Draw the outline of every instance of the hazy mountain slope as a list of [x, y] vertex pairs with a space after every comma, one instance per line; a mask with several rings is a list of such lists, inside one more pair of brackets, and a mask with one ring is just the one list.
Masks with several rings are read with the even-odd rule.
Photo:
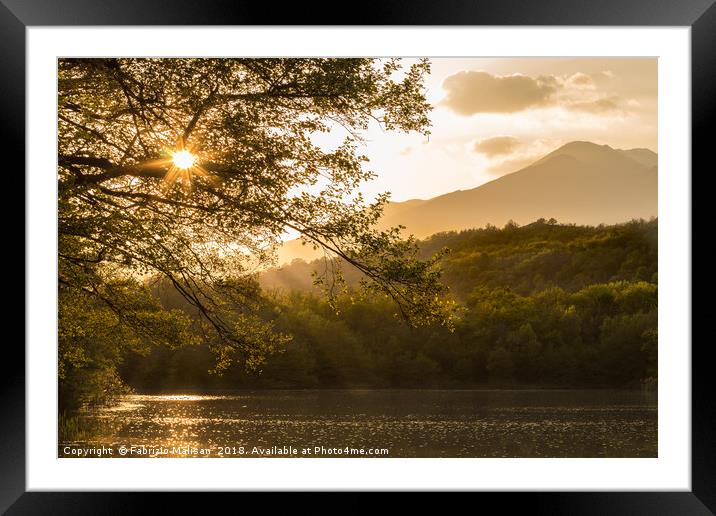
[[631, 149], [629, 150], [622, 150], [621, 152], [627, 156], [646, 166], [651, 167], [657, 166], [658, 162], [658, 155], [652, 151], [648, 149]]
[[[509, 219], [525, 225], [540, 218], [556, 218], [559, 222], [594, 225], [619, 223], [636, 218], [649, 218], [657, 215], [657, 154], [647, 149], [620, 150], [588, 142], [571, 142], [548, 154], [531, 165], [473, 189], [453, 192], [427, 200], [412, 200], [388, 205], [379, 224], [380, 229], [402, 224], [407, 227], [407, 233], [423, 238], [442, 231], [470, 229], [491, 224], [502, 227]], [[280, 254], [279, 264], [298, 258], [309, 260], [323, 255], [293, 240], [286, 243]]]
[[[296, 259], [301, 259], [307, 261], [311, 261], [323, 257], [325, 253], [320, 249], [314, 249], [312, 245], [303, 243], [300, 239], [287, 240], [278, 251], [278, 264], [289, 263]], [[384, 217], [390, 217], [395, 219], [399, 219], [401, 213], [410, 209], [416, 208], [429, 201], [419, 199], [415, 199], [402, 202], [389, 202], [384, 209]]]
[[319, 249], [314, 249], [313, 246], [307, 243], [305, 245], [301, 239], [295, 239], [291, 240], [285, 241], [278, 251], [278, 263], [280, 264], [289, 263], [295, 259], [299, 259], [307, 261], [311, 261], [324, 255], [323, 251]]
[[398, 216], [402, 213], [408, 210], [413, 209], [417, 209], [421, 206], [425, 204], [429, 200], [417, 199], [412, 199], [407, 201], [401, 202], [389, 202], [386, 206], [383, 213], [383, 217], [389, 216], [394, 217]]
[[[407, 232], [422, 238], [441, 231], [481, 227], [489, 223], [501, 226], [511, 219], [523, 225], [542, 217], [553, 217], [562, 222], [582, 224], [612, 224], [636, 218], [647, 218], [657, 215], [657, 175], [655, 167], [646, 166], [630, 156], [630, 151], [624, 152], [586, 142], [574, 142], [560, 148], [522, 170], [501, 177], [474, 189], [449, 193], [429, 200], [419, 205], [384, 216], [380, 225], [386, 227], [401, 224], [407, 226]], [[647, 160], [647, 156], [638, 151], [641, 160]]]

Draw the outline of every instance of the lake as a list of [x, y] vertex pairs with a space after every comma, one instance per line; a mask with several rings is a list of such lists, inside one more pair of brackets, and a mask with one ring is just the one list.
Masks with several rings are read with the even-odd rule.
[[218, 395], [127, 395], [116, 406], [81, 412], [79, 419], [84, 432], [73, 441], [59, 443], [59, 457], [95, 456], [156, 457], [552, 457], [657, 457], [657, 400], [655, 394], [638, 391], [592, 390], [367, 390], [279, 390], [249, 391]]

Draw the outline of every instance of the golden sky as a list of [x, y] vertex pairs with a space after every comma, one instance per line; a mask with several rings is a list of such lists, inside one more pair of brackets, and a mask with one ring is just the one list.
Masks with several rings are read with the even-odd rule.
[[436, 58], [432, 60], [432, 73], [426, 80], [428, 100], [433, 104], [431, 137], [427, 140], [424, 136], [386, 133], [373, 126], [366, 134], [369, 143], [362, 150], [370, 159], [369, 168], [379, 176], [362, 190], [370, 196], [383, 191], [390, 191], [394, 201], [431, 197], [460, 189], [469, 189], [528, 165], [545, 154], [570, 141], [584, 140], [619, 148], [649, 148], [657, 153], [657, 59], [651, 58]]

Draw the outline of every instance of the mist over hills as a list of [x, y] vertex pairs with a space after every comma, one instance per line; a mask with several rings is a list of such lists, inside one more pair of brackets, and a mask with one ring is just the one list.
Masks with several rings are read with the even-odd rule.
[[[527, 224], [541, 218], [555, 218], [561, 223], [575, 223], [581, 225], [615, 224], [633, 219], [656, 217], [658, 213], [658, 194], [657, 154], [647, 149], [632, 149], [624, 150], [582, 141], [576, 141], [567, 144], [546, 155], [529, 166], [469, 190], [460, 190], [426, 200], [412, 200], [388, 204], [378, 227], [385, 228], [401, 225], [406, 226], [405, 232], [422, 239], [439, 232], [477, 228], [490, 224], [500, 227], [511, 220], [521, 224]], [[286, 263], [296, 258], [311, 260], [318, 257], [319, 253], [297, 241], [285, 242], [279, 254], [279, 263]]]

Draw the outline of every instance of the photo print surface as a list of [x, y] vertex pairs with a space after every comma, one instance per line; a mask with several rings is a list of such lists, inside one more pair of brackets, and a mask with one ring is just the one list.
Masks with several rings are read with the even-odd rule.
[[63, 458], [130, 457], [296, 458], [475, 457], [657, 457], [658, 239], [657, 59], [648, 58], [427, 58], [122, 58], [58, 59], [58, 456]]

